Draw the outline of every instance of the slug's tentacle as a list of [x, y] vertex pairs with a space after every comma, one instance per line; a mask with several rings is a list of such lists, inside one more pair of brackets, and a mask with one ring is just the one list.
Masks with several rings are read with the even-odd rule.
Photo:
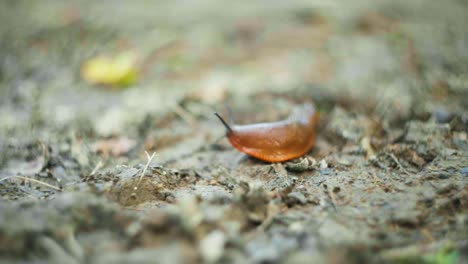
[[216, 115], [225, 127], [228, 132], [232, 132], [232, 128], [230, 126], [219, 114], [215, 112], [214, 115]]

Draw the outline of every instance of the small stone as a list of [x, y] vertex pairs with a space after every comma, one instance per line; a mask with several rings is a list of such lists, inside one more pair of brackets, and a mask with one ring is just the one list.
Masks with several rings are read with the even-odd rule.
[[319, 166], [321, 170], [328, 168], [328, 165], [325, 159], [323, 159], [319, 162]]
[[325, 169], [320, 170], [320, 175], [331, 175], [333, 172], [333, 170], [329, 168], [325, 168]]
[[302, 172], [310, 170], [314, 170], [317, 162], [313, 158], [305, 157], [307, 158], [303, 158], [299, 159], [289, 162], [288, 161], [285, 165], [286, 170], [294, 172]]
[[218, 230], [217, 230], [210, 233], [200, 241], [200, 252], [202, 257], [206, 263], [215, 263], [223, 256], [226, 239], [224, 233]]
[[465, 167], [460, 170], [460, 171], [463, 176], [468, 177], [468, 167]]
[[288, 199], [291, 204], [300, 204], [302, 205], [307, 203], [307, 198], [300, 192], [292, 192], [287, 195]]
[[437, 193], [440, 194], [446, 194], [452, 192], [456, 192], [458, 189], [457, 185], [456, 185], [453, 183], [448, 183], [439, 187], [438, 186]]
[[434, 119], [439, 123], [449, 123], [453, 116], [448, 110], [448, 109], [442, 106], [441, 106], [434, 108], [433, 115]]
[[340, 159], [336, 162], [340, 165], [347, 166], [351, 166], [352, 164], [351, 160], [350, 160], [346, 158], [342, 158]]
[[304, 225], [300, 222], [296, 222], [292, 223], [289, 227], [289, 231], [290, 231], [295, 234], [299, 234], [303, 233], [305, 228]]

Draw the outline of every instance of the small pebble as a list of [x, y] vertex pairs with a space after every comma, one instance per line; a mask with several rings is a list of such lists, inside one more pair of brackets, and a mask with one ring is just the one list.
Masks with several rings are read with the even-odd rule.
[[468, 113], [464, 113], [461, 118], [463, 123], [465, 126], [465, 128], [468, 127]]
[[441, 107], [436, 107], [433, 112], [433, 116], [438, 123], [447, 123], [451, 120], [453, 115], [447, 110], [447, 108], [440, 106]]
[[200, 252], [202, 257], [206, 263], [214, 263], [218, 261], [222, 256], [224, 252], [224, 248], [226, 240], [224, 233], [218, 230], [215, 230], [210, 233], [200, 241]]
[[461, 172], [463, 176], [467, 177], [468, 175], [468, 167], [465, 167], [461, 169], [460, 172]]
[[322, 170], [328, 168], [328, 165], [325, 159], [322, 159], [319, 163], [320, 170], [321, 168]]
[[287, 197], [292, 201], [289, 201], [293, 204], [302, 204], [302, 205], [307, 203], [307, 198], [300, 192], [292, 192], [287, 195]]
[[320, 170], [320, 174], [323, 175], [328, 175], [332, 174], [333, 170], [329, 168], [325, 168], [325, 169]]

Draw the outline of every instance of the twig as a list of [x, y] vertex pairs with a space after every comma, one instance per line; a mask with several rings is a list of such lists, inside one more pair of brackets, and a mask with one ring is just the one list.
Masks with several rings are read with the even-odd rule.
[[434, 238], [428, 229], [424, 228], [421, 231], [421, 232], [431, 243], [435, 242], [435, 239]]
[[336, 205], [338, 204], [335, 194], [332, 189], [331, 191], [329, 188], [328, 192], [331, 198], [332, 202]]
[[102, 160], [100, 160], [92, 171], [89, 175], [90, 176], [91, 176], [97, 173], [97, 171], [103, 167], [103, 165]]
[[390, 156], [394, 161], [400, 168], [402, 170], [408, 175], [411, 175], [402, 165], [398, 160], [394, 154], [392, 153], [391, 152]]
[[0, 182], [9, 179], [16, 178], [33, 182], [39, 184], [40, 184], [58, 191], [62, 191], [62, 189], [61, 188], [44, 182], [34, 179], [28, 177], [20, 176], [10, 176], [0, 179]]
[[319, 186], [324, 182], [326, 182], [326, 180], [323, 180], [319, 181], [317, 184], [316, 182], [317, 186], [317, 187], [321, 187]]
[[135, 192], [137, 190], [147, 170], [150, 164], [156, 153], [154, 151], [151, 156], [149, 155], [147, 151], [145, 151], [145, 153], [147, 157], [148, 160], [146, 165], [140, 176], [139, 180], [137, 184], [134, 188]]
[[42, 166], [41, 168], [41, 172], [47, 166], [50, 160], [50, 153], [46, 145], [40, 140], [38, 142], [42, 150], [43, 154], [44, 161]]
[[179, 105], [176, 105], [174, 109], [174, 112], [178, 115], [186, 122], [190, 125], [193, 126], [195, 126], [196, 122], [196, 119], [187, 111]]
[[331, 200], [331, 203], [335, 211], [336, 213], [337, 211], [337, 210], [336, 206], [338, 205], [337, 202], [336, 197], [333, 192], [332, 190], [328, 189], [327, 192], [328, 190], [328, 194]]

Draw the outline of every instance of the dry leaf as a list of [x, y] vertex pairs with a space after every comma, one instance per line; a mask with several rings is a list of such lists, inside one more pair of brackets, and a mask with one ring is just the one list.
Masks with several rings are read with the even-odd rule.
[[[38, 155], [34, 158], [29, 160], [19, 159], [12, 159], [8, 161], [3, 171], [7, 175], [19, 175], [32, 176], [42, 171], [46, 166], [49, 162], [50, 158], [50, 154], [48, 148], [43, 142], [39, 141], [39, 146], [41, 147], [42, 151], [41, 155]], [[0, 174], [1, 175], [2, 170]]]
[[131, 139], [126, 137], [118, 137], [120, 138], [116, 138], [105, 140], [99, 141], [92, 145], [92, 147], [93, 151], [102, 153], [105, 157], [110, 155], [115, 156], [120, 156], [125, 154], [132, 150], [136, 145], [137, 144], [136, 140]]

